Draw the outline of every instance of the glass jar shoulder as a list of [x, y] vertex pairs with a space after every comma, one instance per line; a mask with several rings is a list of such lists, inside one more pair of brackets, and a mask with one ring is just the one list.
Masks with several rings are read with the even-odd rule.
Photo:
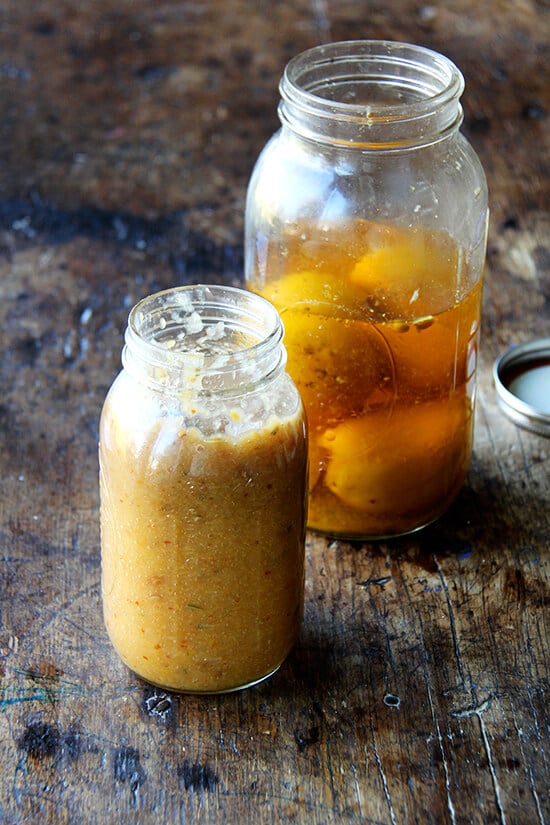
[[126, 370], [122, 370], [114, 380], [106, 396], [101, 413], [99, 434], [100, 438], [100, 456], [117, 455], [131, 460], [143, 447], [154, 428], [158, 428], [158, 423], [167, 417], [169, 410], [165, 401], [159, 394], [151, 392], [147, 387], [132, 379]]
[[300, 394], [288, 373], [283, 372], [273, 380], [251, 391], [226, 398], [206, 395], [202, 398], [194, 393], [160, 393], [135, 380], [124, 369], [114, 381], [106, 397], [101, 414], [100, 431], [100, 448], [103, 454], [111, 452], [131, 458], [146, 452], [163, 452], [181, 440], [183, 432], [192, 431], [205, 442], [224, 440], [238, 449], [239, 443], [253, 437], [260, 438], [276, 426], [298, 435], [304, 428], [304, 412]]
[[289, 129], [281, 128], [264, 147], [254, 167], [247, 190], [246, 219], [248, 224], [257, 220], [269, 220], [273, 217], [284, 220], [292, 220], [304, 214], [315, 217], [330, 191], [338, 187], [339, 175], [338, 153], [296, 136]]
[[457, 187], [459, 194], [463, 193], [464, 202], [481, 215], [485, 215], [489, 207], [489, 196], [487, 180], [482, 164], [474, 148], [464, 135], [459, 134], [457, 139], [454, 153], [455, 169], [457, 180]]
[[[103, 490], [120, 490], [120, 495], [104, 496], [105, 506], [119, 507], [126, 496], [142, 502], [142, 508], [155, 521], [166, 512], [169, 502], [178, 501], [175, 512], [179, 512], [187, 500], [190, 507], [195, 505], [194, 496], [198, 489], [207, 489], [209, 497], [218, 502], [218, 516], [223, 522], [222, 511], [231, 522], [233, 497], [248, 494], [243, 488], [243, 479], [254, 479], [254, 490], [272, 488], [279, 490], [279, 501], [295, 484], [297, 501], [302, 495], [307, 463], [307, 437], [305, 415], [300, 395], [290, 377], [284, 373], [277, 381], [278, 391], [267, 401], [247, 394], [248, 407], [232, 405], [205, 418], [198, 407], [195, 417], [184, 415], [173, 398], [166, 405], [131, 382], [122, 373], [106, 400], [101, 420], [99, 455]], [[252, 509], [259, 494], [242, 503]]]
[[430, 145], [401, 149], [370, 150], [349, 146], [323, 146], [298, 136], [283, 128], [266, 145], [255, 166], [247, 193], [246, 218], [246, 232], [251, 235], [257, 226], [311, 219], [330, 221], [377, 216], [380, 221], [420, 220], [449, 229], [448, 223], [452, 221], [455, 227], [459, 216], [467, 209], [483, 213], [487, 208], [487, 185], [480, 162], [468, 141], [459, 133]]

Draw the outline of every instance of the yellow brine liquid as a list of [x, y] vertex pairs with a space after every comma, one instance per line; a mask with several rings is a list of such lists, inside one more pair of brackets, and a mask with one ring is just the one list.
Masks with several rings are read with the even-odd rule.
[[472, 441], [475, 372], [481, 296], [481, 273], [470, 273], [450, 235], [420, 229], [407, 229], [360, 221], [325, 228], [289, 224], [281, 230], [276, 242], [257, 241], [257, 269], [249, 275], [249, 286], [272, 302], [282, 315], [289, 370], [302, 395], [308, 415], [310, 443], [309, 526], [319, 531], [347, 536], [382, 537], [405, 533], [430, 523], [445, 510], [461, 488], [468, 468]]

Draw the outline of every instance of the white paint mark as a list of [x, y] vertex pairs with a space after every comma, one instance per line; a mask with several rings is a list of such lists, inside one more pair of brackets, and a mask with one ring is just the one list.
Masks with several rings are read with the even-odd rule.
[[445, 777], [446, 795], [447, 806], [452, 825], [456, 825], [456, 818], [454, 806], [451, 796], [451, 789], [449, 772], [444, 743], [434, 707], [433, 702], [429, 677], [429, 672], [425, 668], [425, 674], [428, 697], [432, 719], [435, 726], [439, 748], [440, 750]]
[[536, 788], [532, 771], [530, 766], [527, 770], [529, 777], [530, 785], [535, 802], [537, 812], [541, 825], [545, 825], [545, 821], [539, 798]]
[[371, 723], [371, 735], [374, 755], [383, 786], [385, 796], [388, 806], [391, 819], [392, 825], [397, 825], [397, 821], [394, 812], [386, 776], [385, 774], [380, 756], [378, 752], [374, 730]]
[[453, 607], [449, 592], [448, 586], [442, 567], [434, 554], [433, 559], [444, 590], [447, 603], [449, 622], [453, 643], [454, 652], [462, 685], [465, 686], [465, 681], [464, 670], [460, 650], [454, 617]]
[[479, 715], [483, 713], [490, 707], [492, 699], [490, 696], [485, 701], [480, 704], [476, 706], [471, 706], [458, 711], [453, 711], [450, 715], [454, 718], [464, 718], [471, 717], [475, 715], [479, 716]]
[[330, 22], [329, 20], [327, 4], [326, 0], [312, 0], [312, 6], [314, 19], [320, 36], [323, 42], [326, 42], [326, 37], [330, 35]]
[[545, 825], [545, 821], [535, 783], [531, 767], [527, 763], [527, 762], [523, 747], [524, 733], [522, 728], [518, 726], [514, 707], [512, 704], [512, 713], [514, 720], [514, 724], [517, 734], [523, 761], [526, 772], [529, 778], [529, 784], [535, 803], [540, 825]]
[[511, 248], [509, 254], [513, 270], [516, 275], [524, 280], [531, 281], [536, 279], [537, 267], [532, 252], [524, 242], [520, 242], [517, 246]]
[[479, 721], [485, 749], [492, 779], [496, 801], [500, 817], [501, 825], [506, 825], [506, 820], [500, 794], [500, 789], [491, 751], [489, 740], [486, 731], [484, 721], [482, 715], [482, 711], [477, 713]]
[[91, 307], [86, 307], [82, 312], [80, 318], [80, 323], [84, 325], [88, 324], [88, 323], [92, 317], [93, 311]]
[[485, 701], [476, 706], [472, 706], [458, 711], [452, 712], [451, 716], [455, 718], [465, 718], [475, 716], [478, 718], [485, 750], [492, 780], [496, 803], [499, 813], [501, 825], [506, 825], [506, 819], [501, 798], [499, 785], [495, 767], [492, 756], [492, 753], [483, 718], [483, 713], [491, 706], [492, 698], [488, 697]]
[[352, 763], [351, 768], [353, 774], [355, 790], [357, 801], [359, 815], [362, 820], [363, 815], [362, 808], [360, 787], [358, 782], [357, 775], [357, 771], [356, 766]]

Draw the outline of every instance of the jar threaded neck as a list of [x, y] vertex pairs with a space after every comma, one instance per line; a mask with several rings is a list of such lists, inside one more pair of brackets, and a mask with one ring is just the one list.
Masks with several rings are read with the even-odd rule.
[[360, 40], [338, 42], [315, 47], [299, 54], [288, 63], [281, 79], [279, 114], [282, 123], [302, 136], [323, 143], [353, 146], [364, 149], [398, 148], [422, 145], [439, 140], [457, 129], [462, 121], [462, 110], [459, 99], [464, 87], [464, 77], [452, 61], [435, 51], [416, 45], [391, 41]]
[[282, 323], [274, 307], [261, 297], [239, 288], [216, 285], [193, 285], [178, 287], [153, 294], [141, 300], [130, 312], [122, 357], [124, 368], [139, 381], [164, 392], [190, 391], [199, 395], [238, 395], [279, 375], [286, 365], [286, 352], [282, 344]]

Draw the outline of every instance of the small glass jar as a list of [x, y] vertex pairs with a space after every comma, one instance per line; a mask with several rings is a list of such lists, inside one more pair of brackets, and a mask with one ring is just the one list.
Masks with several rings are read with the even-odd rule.
[[123, 352], [123, 369], [108, 392], [101, 415], [99, 452], [101, 507], [102, 591], [105, 623], [116, 652], [133, 671], [153, 684], [176, 691], [210, 693], [240, 689], [263, 680], [277, 670], [296, 641], [303, 613], [305, 512], [307, 497], [307, 438], [303, 406], [298, 391], [287, 372], [280, 317], [269, 302], [242, 289], [199, 285], [172, 289], [146, 297], [130, 311]]
[[309, 526], [321, 532], [353, 538], [389, 537], [420, 529], [441, 515], [461, 489], [469, 464], [473, 432], [476, 364], [488, 216], [488, 197], [484, 173], [473, 149], [461, 133], [463, 77], [455, 65], [444, 56], [415, 45], [382, 41], [355, 41], [318, 46], [290, 60], [281, 79], [280, 128], [261, 153], [249, 182], [245, 223], [245, 270], [247, 287], [272, 301], [283, 317], [289, 370], [303, 397], [308, 416], [310, 444]]

